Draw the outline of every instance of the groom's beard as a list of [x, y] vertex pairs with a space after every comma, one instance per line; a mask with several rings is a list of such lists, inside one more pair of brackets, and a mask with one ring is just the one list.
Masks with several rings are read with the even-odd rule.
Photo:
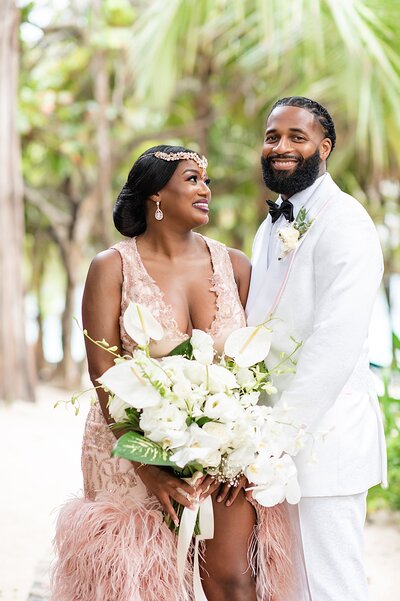
[[[261, 162], [263, 177], [266, 186], [272, 191], [282, 194], [287, 197], [289, 197], [303, 190], [312, 185], [319, 175], [320, 162], [321, 162], [318, 148], [315, 153], [306, 159], [295, 156], [299, 161], [294, 171], [290, 172], [281, 170], [282, 171], [275, 170], [272, 165], [272, 159], [277, 157], [276, 155], [266, 158], [261, 156]], [[282, 159], [286, 155], [282, 155]]]

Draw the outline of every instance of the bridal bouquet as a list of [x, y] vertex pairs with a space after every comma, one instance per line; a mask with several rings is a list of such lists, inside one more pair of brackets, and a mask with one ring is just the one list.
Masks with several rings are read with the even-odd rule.
[[[231, 333], [225, 343], [223, 356], [217, 356], [211, 336], [201, 330], [193, 330], [191, 338], [174, 349], [169, 356], [159, 359], [150, 358], [149, 339], [160, 340], [163, 336], [163, 329], [145, 306], [131, 303], [124, 314], [123, 320], [126, 331], [138, 346], [131, 356], [117, 356], [114, 348], [108, 349], [115, 354], [115, 364], [99, 378], [100, 386], [109, 393], [109, 412], [117, 424], [113, 427], [128, 431], [117, 440], [113, 454], [139, 463], [171, 467], [179, 476], [189, 478], [197, 473], [214, 475], [219, 481], [236, 485], [243, 473], [249, 482], [254, 499], [263, 506], [272, 506], [286, 499], [290, 503], [296, 504], [301, 496], [293, 457], [305, 444], [307, 436], [304, 428], [294, 422], [289, 407], [273, 407], [258, 403], [275, 391], [271, 379], [272, 370], [267, 371], [263, 362], [270, 349], [271, 331], [266, 323], [256, 327], [243, 327]], [[292, 354], [281, 361], [289, 360], [301, 344], [297, 344]], [[100, 345], [109, 346], [103, 340]]]

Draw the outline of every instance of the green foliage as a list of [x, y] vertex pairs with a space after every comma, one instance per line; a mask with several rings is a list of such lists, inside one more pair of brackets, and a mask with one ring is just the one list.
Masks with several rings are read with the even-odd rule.
[[193, 348], [189, 338], [188, 340], [182, 342], [169, 352], [169, 356], [181, 355], [189, 359], [193, 358]]
[[396, 510], [400, 510], [400, 377], [400, 368], [398, 363], [394, 368], [383, 372], [382, 376], [384, 387], [384, 392], [380, 399], [380, 403], [383, 414], [388, 457], [388, 488], [384, 489], [379, 486], [374, 487], [369, 493], [368, 498], [368, 505], [370, 510], [385, 507]]
[[[32, 42], [22, 31], [19, 114], [18, 120], [23, 150], [23, 174], [26, 187], [33, 188], [47, 203], [34, 202], [27, 195], [26, 230], [31, 238], [41, 231], [46, 239], [52, 274], [58, 269], [57, 280], [65, 280], [65, 248], [60, 248], [72, 231], [83, 231], [80, 247], [82, 266], [77, 258], [73, 266], [83, 280], [86, 262], [108, 243], [103, 235], [103, 222], [112, 223], [111, 203], [116, 197], [135, 158], [148, 147], [161, 142], [183, 144], [207, 154], [212, 187], [210, 222], [203, 233], [250, 253], [255, 231], [266, 215], [265, 197], [269, 196], [263, 185], [259, 164], [265, 119], [273, 102], [280, 96], [297, 94], [313, 97], [327, 106], [335, 120], [339, 143], [329, 161], [329, 170], [342, 187], [368, 205], [369, 210], [378, 221], [383, 222], [386, 200], [379, 187], [383, 178], [398, 179], [400, 148], [398, 143], [400, 82], [400, 39], [397, 32], [400, 10], [397, 0], [311, 0], [284, 2], [277, 0], [186, 0], [139, 2], [128, 0], [105, 0], [96, 16], [91, 3], [68, 3], [62, 10], [44, 0], [50, 26], [35, 25], [42, 35]], [[103, 132], [109, 143], [112, 192], [109, 211], [101, 212], [98, 186], [101, 177], [99, 136]], [[100, 131], [98, 81], [100, 57], [107, 132]], [[21, 24], [35, 23], [35, 2], [29, 2], [21, 10]], [[392, 265], [400, 264], [400, 249], [394, 249]], [[392, 199], [395, 214], [398, 210], [398, 198]]]
[[152, 465], [175, 467], [175, 463], [170, 461], [170, 455], [167, 451], [163, 450], [161, 446], [136, 432], [130, 431], [119, 438], [116, 443], [112, 452], [112, 456], [118, 456], [135, 462]]

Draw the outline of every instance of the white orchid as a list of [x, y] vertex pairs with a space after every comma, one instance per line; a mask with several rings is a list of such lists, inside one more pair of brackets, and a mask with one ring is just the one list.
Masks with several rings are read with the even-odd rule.
[[301, 497], [300, 488], [297, 479], [297, 470], [292, 458], [286, 454], [279, 458], [273, 457], [258, 457], [257, 461], [250, 465], [245, 470], [245, 474], [248, 480], [256, 485], [249, 488], [252, 490], [253, 498], [265, 507], [270, 507], [282, 502], [286, 499], [290, 504], [297, 504]]
[[126, 331], [131, 338], [140, 346], [144, 346], [149, 344], [150, 339], [157, 340], [161, 340], [163, 336], [163, 331], [162, 327], [155, 319], [147, 307], [138, 303], [130, 302], [123, 315], [123, 324]]
[[187, 441], [184, 446], [177, 449], [175, 453], [171, 457], [171, 461], [175, 462], [177, 466], [182, 468], [189, 463], [193, 461], [200, 462], [211, 456], [216, 459], [218, 452], [220, 442], [218, 437], [210, 435], [201, 428], [197, 424], [193, 423], [189, 427], [187, 431], [189, 436]]
[[247, 368], [256, 364], [265, 359], [269, 352], [271, 344], [271, 332], [263, 325], [258, 326], [250, 326], [238, 329], [230, 334], [225, 343], [224, 347], [224, 351], [227, 356], [232, 358], [239, 367]]
[[190, 341], [192, 346], [194, 358], [200, 363], [204, 365], [210, 365], [213, 361], [215, 351], [214, 350], [214, 345], [212, 337], [204, 331], [196, 329], [193, 329], [192, 334]]

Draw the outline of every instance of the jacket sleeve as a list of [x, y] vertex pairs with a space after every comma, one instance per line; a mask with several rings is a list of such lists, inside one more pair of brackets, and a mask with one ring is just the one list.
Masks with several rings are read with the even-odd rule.
[[300, 422], [311, 428], [333, 404], [354, 370], [368, 335], [368, 329], [375, 298], [383, 273], [382, 253], [374, 224], [361, 206], [354, 206], [354, 199], [349, 199], [349, 207], [341, 212], [336, 212], [322, 232], [315, 248], [314, 257], [315, 289], [315, 310], [312, 331], [300, 350], [295, 375], [279, 400], [279, 404], [285, 403], [293, 408]]

